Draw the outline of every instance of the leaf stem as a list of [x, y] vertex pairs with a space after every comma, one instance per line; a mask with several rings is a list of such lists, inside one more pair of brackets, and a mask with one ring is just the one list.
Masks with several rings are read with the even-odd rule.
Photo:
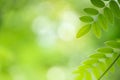
[[111, 64], [100, 77], [98, 80], [101, 80], [102, 78], [111, 68], [120, 57], [120, 53], [116, 58]]

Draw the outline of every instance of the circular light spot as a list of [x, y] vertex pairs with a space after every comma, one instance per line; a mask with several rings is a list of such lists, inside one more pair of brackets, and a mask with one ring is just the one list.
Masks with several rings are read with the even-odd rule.
[[75, 37], [76, 32], [76, 28], [74, 27], [78, 26], [79, 23], [78, 16], [77, 14], [70, 10], [66, 10], [64, 11], [60, 14], [61, 24], [58, 29], [58, 32], [59, 38], [65, 41], [72, 41]]
[[66, 80], [66, 76], [64, 70], [61, 68], [57, 67], [53, 67], [49, 69], [47, 75], [47, 80]]
[[33, 30], [37, 35], [37, 41], [39, 45], [40, 43], [40, 46], [46, 47], [50, 47], [54, 45], [56, 41], [56, 35], [54, 29], [54, 24], [48, 17], [42, 16], [40, 16], [36, 18], [33, 23]]

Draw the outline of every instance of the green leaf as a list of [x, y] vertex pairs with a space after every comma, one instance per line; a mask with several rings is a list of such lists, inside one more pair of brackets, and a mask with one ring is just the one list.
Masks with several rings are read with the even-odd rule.
[[105, 56], [105, 55], [100, 53], [96, 53], [96, 54], [91, 55], [90, 58], [104, 58]]
[[104, 47], [106, 48], [100, 48], [96, 51], [103, 53], [113, 53], [113, 49], [112, 48], [108, 48]]
[[91, 24], [90, 24], [83, 26], [78, 32], [76, 36], [78, 38], [79, 38], [86, 34], [90, 31], [91, 27]]
[[105, 42], [105, 44], [113, 48], [115, 48], [120, 49], [120, 43], [115, 41], [109, 41]]
[[109, 65], [112, 63], [111, 58], [107, 58], [106, 61], [105, 61], [107, 66], [111, 66]]
[[98, 64], [99, 69], [104, 72], [106, 70], [106, 66], [105, 63], [101, 62]]
[[98, 24], [99, 24], [101, 28], [104, 28], [102, 29], [106, 31], [108, 28], [108, 23], [104, 15], [103, 14], [99, 14], [98, 17]]
[[92, 15], [97, 15], [99, 13], [98, 10], [97, 10], [93, 8], [85, 8], [84, 11], [89, 14]]
[[120, 68], [120, 59], [118, 59], [117, 64]]
[[120, 54], [118, 53], [113, 53], [113, 54], [112, 58], [114, 59]]
[[82, 63], [86, 65], [91, 65], [97, 63], [99, 61], [96, 59], [89, 59], [85, 61]]
[[97, 79], [100, 77], [100, 72], [98, 68], [97, 67], [93, 67], [95, 68], [92, 68], [92, 71], [94, 75]]
[[109, 58], [113, 57], [113, 53], [111, 54], [112, 53], [108, 53], [104, 55], [106, 55], [106, 58]]
[[72, 73], [76, 74], [83, 73], [85, 72], [85, 69], [77, 69], [79, 70], [76, 70]]
[[110, 7], [113, 13], [116, 18], [120, 18], [120, 10], [119, 6], [116, 1], [112, 1], [114, 0], [110, 1]]
[[91, 3], [95, 6], [101, 8], [102, 8], [106, 5], [105, 4], [103, 1], [99, 0], [91, 0]]
[[96, 37], [100, 38], [101, 36], [101, 31], [100, 27], [97, 22], [94, 22], [92, 25], [93, 31]]
[[118, 0], [119, 5], [120, 4], [120, 0]]
[[108, 22], [109, 21], [111, 23], [113, 23], [114, 17], [112, 12], [110, 8], [106, 7], [104, 9], [104, 14]]
[[91, 73], [87, 71], [86, 72], [86, 76], [85, 77], [86, 79], [84, 80], [93, 80], [92, 77]]
[[115, 72], [115, 68], [116, 67], [112, 66], [109, 71], [111, 72]]
[[80, 20], [87, 23], [92, 22], [93, 22], [93, 18], [90, 16], [84, 16], [80, 17]]
[[79, 66], [79, 70], [85, 70], [91, 66], [89, 65], [84, 65], [86, 64]]
[[75, 80], [83, 80], [84, 76], [83, 72], [82, 74], [79, 74], [76, 78]]
[[76, 70], [72, 73], [77, 74], [79, 74], [80, 72], [80, 74], [85, 72], [86, 70], [86, 69], [90, 68], [90, 65], [80, 65], [78, 68], [78, 70]]

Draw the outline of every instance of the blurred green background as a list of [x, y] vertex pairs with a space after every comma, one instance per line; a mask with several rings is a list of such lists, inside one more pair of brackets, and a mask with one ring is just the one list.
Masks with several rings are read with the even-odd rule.
[[80, 39], [76, 39], [75, 37], [76, 33], [80, 27], [84, 24], [79, 21], [80, 16], [86, 14], [81, 10], [87, 7], [94, 7], [90, 4], [90, 0], [0, 0], [0, 80], [73, 80], [75, 75], [72, 73], [80, 64], [82, 60], [86, 59], [87, 56], [92, 53], [99, 47], [104, 45], [104, 41], [109, 40], [113, 40], [120, 37], [120, 28], [116, 26], [120, 26], [119, 20], [115, 20], [117, 25], [110, 25], [110, 27], [108, 31], [107, 32], [103, 32], [104, 35], [99, 39], [96, 38], [91, 32]]

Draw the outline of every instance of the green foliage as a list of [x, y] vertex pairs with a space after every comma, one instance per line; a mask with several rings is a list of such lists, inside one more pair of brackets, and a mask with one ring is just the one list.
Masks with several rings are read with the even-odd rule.
[[108, 28], [108, 22], [104, 15], [103, 14], [99, 14], [98, 17], [98, 22], [101, 28], [106, 31]]
[[115, 48], [120, 49], [120, 42], [112, 41], [108, 41], [104, 43], [107, 43], [105, 44], [113, 48]]
[[99, 38], [100, 38], [101, 34], [101, 30], [98, 23], [96, 22], [95, 21], [92, 25], [93, 31], [95, 35]]
[[[102, 77], [109, 71], [114, 71], [114, 64], [116, 63], [120, 56], [120, 41], [118, 40], [116, 41], [109, 41], [105, 42], [106, 47], [104, 47], [97, 49], [95, 53], [91, 55], [84, 61], [82, 63], [79, 67], [78, 70], [75, 71], [76, 74], [79, 74], [76, 79], [77, 80], [93, 80], [95, 76], [96, 80], [101, 80]], [[85, 8], [84, 10], [88, 15], [92, 15], [88, 17], [92, 19], [91, 20], [91, 21], [90, 20], [89, 18], [88, 21], [89, 19], [88, 23], [89, 22], [92, 22], [90, 24], [94, 34], [98, 39], [99, 37], [100, 39], [101, 35], [102, 28], [105, 32], [108, 28], [109, 24], [113, 24], [114, 22], [114, 18], [118, 18], [119, 20], [120, 16], [120, 10], [119, 3], [120, 5], [120, 0], [91, 0], [91, 2], [94, 6], [98, 7], [98, 9], [90, 8]], [[89, 32], [90, 28], [89, 27], [89, 31], [87, 27], [85, 30], [83, 26], [78, 32], [77, 34], [77, 38], [78, 38], [82, 37], [78, 35], [82, 35], [83, 37], [83, 33], [86, 34]], [[84, 22], [87, 22], [87, 21], [87, 18], [86, 17], [86, 21], [85, 21], [85, 17], [84, 19], [79, 19]], [[99, 9], [100, 7], [100, 11]], [[92, 20], [93, 18], [93, 22]]]
[[120, 0], [117, 0], [119, 4], [120, 4]]
[[103, 0], [106, 1], [111, 1], [109, 0]]
[[[120, 44], [120, 42], [114, 41], [108, 41], [104, 44], [107, 44], [108, 47], [105, 47], [97, 49], [96, 53], [89, 56], [88, 59], [82, 62], [81, 66], [79, 66], [78, 70], [75, 71], [76, 74], [80, 74], [77, 76], [79, 77], [81, 76], [78, 76], [82, 74], [84, 77], [79, 78], [79, 80], [84, 80], [82, 79], [89, 80], [93, 80], [92, 75], [93, 74], [96, 79], [96, 80], [100, 80], [100, 79], [103, 75], [104, 73], [104, 76], [106, 71], [108, 71], [112, 66], [113, 68], [113, 64], [116, 63], [112, 61], [115, 60], [116, 60], [119, 58], [116, 56], [120, 55], [119, 53], [114, 50], [117, 49], [118, 49], [118, 46], [116, 46], [116, 43]], [[85, 76], [86, 74], [88, 76]], [[83, 73], [84, 72], [84, 76]], [[76, 80], [78, 80], [77, 78]], [[120, 49], [120, 46], [119, 48]]]
[[93, 18], [89, 16], [84, 16], [80, 17], [80, 20], [84, 22], [88, 23], [93, 21]]
[[93, 15], [97, 15], [99, 13], [98, 10], [97, 10], [93, 8], [85, 8], [84, 11], [88, 14]]
[[[100, 26], [91, 26], [93, 27], [93, 31], [96, 37], [100, 38], [102, 29], [105, 31], [108, 29], [109, 24], [113, 24], [114, 22], [114, 21], [115, 16], [116, 18], [120, 18], [120, 9], [118, 4], [119, 1], [120, 2], [119, 0], [118, 1], [118, 2], [116, 1], [110, 0], [112, 1], [107, 0], [101, 1], [103, 0], [91, 0], [91, 2], [94, 6], [98, 7], [98, 9], [90, 8], [85, 8], [84, 10], [88, 15], [92, 15], [90, 16], [84, 16], [80, 17], [80, 19], [82, 22], [89, 23], [92, 25], [95, 25], [96, 23]], [[107, 1], [108, 2], [106, 5], [104, 1]], [[82, 34], [79, 32], [80, 31], [79, 29], [78, 33], [78, 34]], [[100, 27], [103, 29], [98, 28]], [[78, 38], [82, 37], [80, 36], [81, 37], [76, 37]], [[100, 7], [100, 11], [99, 9]]]
[[97, 50], [98, 52], [107, 53], [113, 53], [113, 49], [111, 48], [106, 47], [104, 48], [100, 48]]
[[106, 7], [104, 9], [104, 13], [105, 17], [107, 20], [108, 21], [110, 22], [108, 23], [113, 23], [114, 17], [112, 12], [110, 8]]
[[92, 4], [97, 7], [102, 8], [106, 5], [105, 4], [102, 0], [91, 0]]
[[89, 32], [91, 28], [91, 26], [92, 25], [88, 24], [86, 25], [81, 28], [76, 36], [77, 38], [81, 37]]
[[116, 1], [112, 1], [114, 0], [110, 1], [109, 5], [110, 3], [110, 7], [113, 13], [116, 18], [120, 18], [120, 10], [119, 6]]

